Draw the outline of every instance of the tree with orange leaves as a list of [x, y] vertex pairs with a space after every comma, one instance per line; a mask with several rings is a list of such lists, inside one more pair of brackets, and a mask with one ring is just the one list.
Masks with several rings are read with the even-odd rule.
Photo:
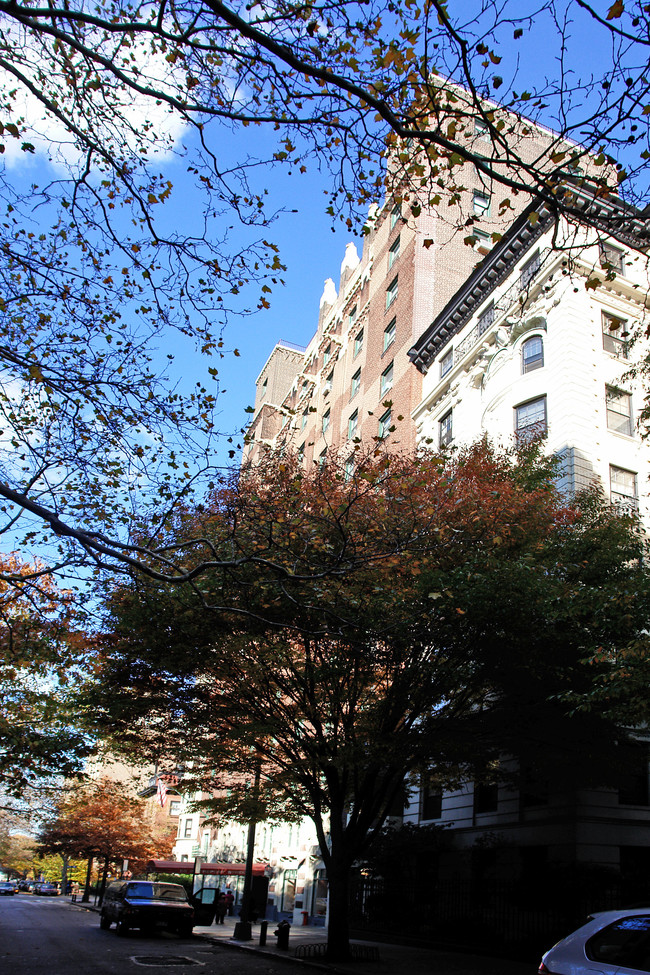
[[67, 857], [86, 858], [90, 862], [95, 859], [103, 860], [103, 887], [111, 866], [120, 868], [124, 859], [128, 860], [130, 870], [135, 873], [142, 871], [150, 859], [169, 856], [173, 842], [169, 834], [157, 834], [153, 832], [144, 812], [143, 805], [119, 783], [105, 777], [67, 792], [54, 817], [43, 826], [38, 838], [41, 849], [47, 853], [57, 853]]
[[84, 758], [90, 750], [88, 737], [75, 728], [69, 692], [79, 675], [84, 653], [82, 637], [76, 632], [73, 601], [70, 593], [59, 590], [42, 566], [26, 564], [15, 555], [0, 556], [0, 784], [5, 792], [20, 794], [39, 777], [59, 774], [71, 775], [79, 771]]
[[[607, 748], [626, 738], [613, 713], [580, 711], [561, 703], [565, 691], [584, 697], [608, 676], [612, 654], [646, 637], [650, 589], [642, 535], [633, 519], [618, 514], [595, 492], [569, 502], [556, 490], [554, 465], [533, 448], [514, 456], [482, 443], [452, 455], [401, 456], [377, 451], [358, 457], [354, 474], [334, 461], [306, 473], [292, 458], [276, 457], [249, 472], [202, 511], [186, 513], [177, 523], [176, 549], [182, 553], [185, 538], [202, 538], [215, 549], [215, 569], [175, 591], [137, 578], [116, 586], [110, 595], [102, 682], [94, 702], [104, 727], [136, 755], [170, 762], [191, 760], [192, 785], [218, 795], [211, 807], [240, 819], [307, 814], [315, 824], [329, 883], [328, 957], [339, 960], [350, 952], [347, 910], [349, 872], [398, 801], [404, 801], [410, 779], [434, 766], [442, 780], [493, 774], [495, 754], [510, 754], [542, 774], [604, 782]], [[252, 770], [260, 764], [260, 790], [250, 789]], [[219, 556], [228, 551], [230, 568], [218, 569]], [[144, 716], [152, 733], [141, 734]]]

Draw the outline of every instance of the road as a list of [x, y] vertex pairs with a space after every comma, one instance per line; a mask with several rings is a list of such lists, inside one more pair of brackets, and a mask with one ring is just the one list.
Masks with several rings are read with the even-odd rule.
[[239, 954], [234, 957], [231, 950], [203, 940], [196, 936], [185, 940], [166, 933], [148, 937], [134, 930], [126, 937], [117, 937], [114, 926], [108, 931], [100, 930], [98, 914], [70, 904], [69, 899], [60, 897], [41, 897], [23, 893], [0, 897], [0, 974], [5, 975], [142, 975], [170, 972], [183, 975], [232, 975], [233, 967], [243, 975], [287, 975], [287, 966], [268, 958]]

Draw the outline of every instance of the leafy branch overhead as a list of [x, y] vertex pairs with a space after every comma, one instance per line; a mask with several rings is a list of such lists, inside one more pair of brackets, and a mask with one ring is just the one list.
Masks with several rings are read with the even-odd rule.
[[[540, 197], [556, 212], [580, 210], [575, 182], [599, 197], [619, 192], [627, 203], [640, 204], [648, 185], [650, 94], [647, 68], [648, 6], [615, 3], [604, 16], [581, 0], [555, 0], [523, 12], [519, 5], [486, 3], [477, 11], [417, 0], [230, 5], [214, 0], [118, 4], [108, 1], [43, 6], [0, 0], [0, 145], [5, 163], [0, 179], [3, 218], [0, 227], [0, 529], [32, 545], [54, 539], [53, 565], [63, 568], [89, 561], [99, 568], [144, 564], [156, 538], [145, 539], [137, 524], [163, 523], [179, 501], [205, 490], [215, 476], [216, 451], [224, 435], [237, 452], [237, 433], [218, 429], [219, 357], [236, 352], [222, 330], [231, 317], [265, 309], [283, 280], [284, 265], [268, 229], [276, 215], [264, 184], [268, 165], [327, 173], [330, 213], [352, 225], [365, 221], [368, 207], [393, 192], [415, 217], [426, 206], [440, 206], [443, 217], [467, 235], [479, 218], [463, 212], [464, 178], [470, 165], [486, 184], [503, 187], [506, 214], [515, 196]], [[609, 45], [596, 73], [581, 73], [578, 58], [588, 37], [596, 49], [603, 36]], [[527, 75], [542, 30], [548, 75], [542, 80]], [[199, 354], [201, 374], [192, 379], [180, 373], [184, 353]], [[19, 161], [27, 155], [43, 163], [33, 183]], [[163, 570], [178, 579], [185, 573], [176, 565]]]

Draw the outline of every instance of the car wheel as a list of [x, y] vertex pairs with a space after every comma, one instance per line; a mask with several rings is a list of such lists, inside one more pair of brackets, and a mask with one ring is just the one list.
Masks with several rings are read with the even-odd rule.
[[102, 912], [100, 915], [100, 928], [103, 930], [108, 930], [111, 926], [111, 922], [109, 918]]
[[116, 924], [116, 931], [119, 936], [125, 936], [129, 933], [129, 928], [127, 924], [122, 920], [118, 920]]

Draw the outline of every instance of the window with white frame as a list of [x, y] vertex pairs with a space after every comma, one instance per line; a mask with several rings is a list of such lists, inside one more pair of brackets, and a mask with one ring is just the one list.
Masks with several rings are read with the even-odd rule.
[[364, 330], [360, 328], [360, 330], [355, 337], [354, 341], [353, 350], [353, 357], [356, 358], [362, 350], [363, 346], [364, 336]]
[[489, 130], [488, 123], [482, 118], [476, 118], [474, 121], [474, 134], [476, 138], [483, 139], [489, 139]]
[[345, 480], [348, 481], [352, 478], [354, 474], [355, 466], [354, 458], [351, 457], [346, 460], [344, 470]]
[[324, 388], [324, 392], [327, 393], [331, 392], [333, 386], [334, 372], [333, 370], [327, 377], [325, 381]]
[[360, 388], [361, 384], [361, 368], [359, 368], [352, 377], [351, 384], [350, 398], [353, 398], [358, 392]]
[[399, 257], [400, 251], [400, 236], [398, 235], [393, 243], [389, 248], [388, 261], [388, 268], [391, 269]]
[[474, 190], [473, 195], [473, 213], [478, 216], [484, 216], [489, 217], [491, 213], [491, 197], [486, 193], [478, 190]]
[[396, 203], [393, 207], [391, 211], [390, 220], [390, 229], [392, 230], [396, 225], [401, 216], [401, 203]]
[[382, 396], [392, 388], [393, 383], [394, 361], [391, 362], [382, 373], [380, 383], [380, 395]]
[[327, 447], [321, 451], [318, 460], [318, 466], [323, 467], [326, 462], [327, 456]]
[[305, 453], [305, 442], [304, 442], [299, 446], [298, 451], [298, 459], [301, 464], [304, 459]]
[[393, 318], [384, 331], [383, 350], [384, 351], [395, 341], [396, 333], [396, 318]]
[[453, 349], [450, 349], [440, 360], [440, 378], [444, 378], [451, 370], [453, 366]]
[[268, 378], [269, 377], [265, 378], [262, 385], [261, 394], [260, 398], [264, 398], [266, 396], [268, 385]]
[[599, 247], [601, 265], [619, 274], [624, 274], [625, 266], [624, 262], [625, 254], [624, 250], [615, 246], [608, 242], [600, 242]]
[[330, 342], [324, 351], [323, 356], [323, 365], [326, 365], [330, 361], [332, 352], [331, 344]]
[[612, 503], [618, 507], [625, 509], [634, 511], [638, 509], [638, 498], [637, 473], [610, 464], [610, 498]]
[[632, 399], [630, 394], [612, 386], [606, 386], [606, 406], [607, 426], [610, 430], [630, 436], [633, 434], [632, 406]]
[[357, 436], [358, 424], [359, 413], [357, 408], [350, 416], [348, 422], [348, 439], [352, 439]]
[[378, 437], [383, 440], [387, 437], [391, 430], [391, 426], [392, 414], [390, 408], [379, 418], [378, 431]]
[[540, 437], [545, 437], [547, 433], [547, 396], [542, 396], [515, 407], [515, 431], [516, 439], [520, 442], [527, 442]]
[[438, 422], [439, 438], [439, 445], [441, 448], [449, 445], [453, 438], [453, 426], [452, 428], [453, 411], [449, 410]]
[[353, 324], [357, 317], [357, 305], [355, 304], [349, 313], [348, 318], [348, 324], [349, 326]]
[[543, 340], [541, 336], [537, 335], [529, 338], [524, 341], [521, 348], [522, 362], [522, 373], [526, 374], [544, 366], [544, 353]]
[[184, 825], [184, 835], [183, 833], [184, 838], [189, 838], [192, 836], [193, 826], [193, 822], [192, 818], [186, 818]]
[[535, 276], [540, 267], [541, 263], [540, 253], [537, 249], [530, 258], [524, 264], [521, 269], [519, 283], [521, 290], [527, 287]]
[[602, 311], [602, 324], [603, 346], [604, 350], [609, 352], [620, 358], [628, 358], [628, 344], [626, 340], [629, 334], [626, 320], [607, 312]]
[[473, 248], [481, 254], [486, 255], [491, 250], [492, 244], [491, 234], [478, 228], [473, 228], [471, 236], [474, 238]]
[[170, 800], [169, 809], [168, 811], [170, 816], [176, 817], [180, 814], [181, 804], [181, 800]]
[[329, 409], [323, 414], [322, 421], [322, 431], [323, 435], [326, 433], [330, 424], [331, 412]]
[[309, 409], [308, 408], [303, 411], [301, 418], [301, 430], [304, 430], [307, 424], [308, 417], [309, 413]]
[[386, 291], [386, 308], [388, 309], [393, 303], [396, 299], [398, 295], [398, 279], [396, 276], [388, 287]]

